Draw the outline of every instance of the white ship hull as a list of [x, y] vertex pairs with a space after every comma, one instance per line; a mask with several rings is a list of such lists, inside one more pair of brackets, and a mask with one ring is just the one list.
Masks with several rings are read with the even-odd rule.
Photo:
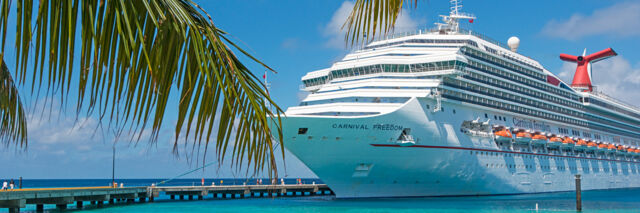
[[[505, 113], [477, 106], [473, 107], [453, 101], [442, 103], [443, 111], [434, 112], [424, 106], [434, 104], [434, 100], [427, 98], [413, 98], [396, 110], [386, 114], [364, 117], [304, 117], [293, 115], [283, 118], [284, 140], [285, 146], [314, 172], [324, 182], [333, 190], [338, 198], [442, 196], [489, 195], [552, 192], [574, 190], [574, 176], [579, 173], [582, 177], [582, 190], [640, 187], [639, 163], [630, 158], [612, 158], [611, 156], [568, 153], [518, 145], [508, 148], [498, 146], [493, 137], [472, 136], [459, 130], [463, 121], [476, 119], [487, 114]], [[416, 143], [412, 146], [397, 145], [397, 139], [404, 128], [410, 128]], [[298, 128], [309, 128], [305, 134], [299, 134]], [[502, 123], [507, 126], [514, 125], [512, 119]], [[501, 114], [505, 116], [519, 116], [514, 114]]]

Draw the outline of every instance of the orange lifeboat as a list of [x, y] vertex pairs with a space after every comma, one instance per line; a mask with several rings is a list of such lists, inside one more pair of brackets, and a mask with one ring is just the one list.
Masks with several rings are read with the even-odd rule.
[[516, 134], [515, 141], [520, 144], [524, 144], [528, 145], [531, 141], [532, 140], [532, 136], [529, 132], [525, 131], [521, 131], [517, 133]]
[[575, 144], [574, 140], [569, 137], [565, 137], [562, 142], [562, 143], [561, 147], [564, 148], [570, 149], [574, 147], [575, 145]]
[[617, 149], [615, 145], [611, 144], [610, 143], [607, 147], [608, 153], [615, 153]]
[[627, 148], [626, 151], [627, 151], [626, 155], [629, 157], [632, 157], [634, 155], [635, 151], [635, 149], [633, 148]]
[[585, 150], [586, 146], [587, 148], [587, 143], [586, 141], [582, 139], [578, 139], [578, 140], [574, 147], [576, 151], [581, 151]]
[[587, 151], [594, 151], [596, 150], [598, 146], [595, 142], [590, 141], [588, 142], [587, 143]]
[[555, 148], [559, 147], [562, 143], [563, 139], [561, 137], [553, 136], [549, 139], [549, 141], [547, 145], [548, 148]]
[[607, 149], [608, 145], [604, 143], [600, 143], [597, 148], [597, 152], [599, 153], [603, 153], [607, 152], [608, 148]]
[[495, 138], [496, 141], [501, 142], [510, 142], [512, 139], [512, 132], [505, 128], [501, 128], [503, 129], [497, 130], [498, 131], [494, 132]]
[[640, 156], [640, 149], [635, 149], [634, 154], [636, 158], [639, 158]]
[[617, 154], [620, 155], [625, 155], [627, 151], [626, 149], [623, 145], [619, 145], [615, 148], [617, 149]]
[[547, 145], [548, 137], [541, 133], [537, 133], [532, 136], [532, 144], [535, 145], [544, 146], [546, 143]]

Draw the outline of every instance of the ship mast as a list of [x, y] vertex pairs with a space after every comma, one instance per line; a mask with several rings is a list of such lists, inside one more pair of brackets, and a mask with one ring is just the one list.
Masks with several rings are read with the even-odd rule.
[[469, 20], [471, 21], [477, 18], [474, 15], [461, 12], [463, 6], [462, 4], [462, 0], [450, 0], [451, 5], [450, 9], [450, 13], [448, 16], [444, 15], [440, 15], [443, 23], [436, 23], [440, 32], [459, 32], [459, 20]]

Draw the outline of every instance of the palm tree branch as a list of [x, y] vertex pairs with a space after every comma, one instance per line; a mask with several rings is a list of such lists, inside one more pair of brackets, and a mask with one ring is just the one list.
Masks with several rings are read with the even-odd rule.
[[20, 98], [18, 89], [17, 89], [10, 72], [4, 61], [2, 61], [2, 66], [0, 70], [0, 144], [7, 146], [13, 144], [26, 149], [28, 144], [27, 137], [27, 128], [26, 115]]
[[407, 2], [409, 7], [416, 7], [418, 0], [356, 0], [353, 8], [349, 16], [341, 28], [346, 28], [345, 40], [346, 44], [351, 46], [372, 41], [377, 36], [382, 36], [386, 35], [393, 30], [398, 17], [402, 11], [405, 1]]
[[[215, 150], [219, 159], [223, 160], [228, 146], [233, 141], [232, 160], [240, 167], [245, 158], [259, 171], [266, 163], [273, 164], [273, 148], [274, 138], [282, 138], [280, 115], [282, 111], [267, 94], [261, 80], [234, 54], [234, 50], [268, 70], [272, 69], [226, 37], [226, 33], [215, 26], [210, 16], [190, 0], [104, 0], [41, 1], [35, 14], [36, 21], [32, 23], [32, 1], [22, 0], [17, 13], [22, 23], [17, 27], [16, 48], [20, 53], [16, 60], [16, 74], [23, 83], [31, 73], [32, 91], [44, 90], [47, 97], [60, 96], [62, 105], [69, 101], [68, 94], [72, 86], [78, 88], [76, 111], [96, 115], [118, 133], [131, 134], [132, 140], [137, 142], [147, 132], [151, 143], [156, 143], [167, 113], [174, 113], [177, 117], [174, 142], [176, 154], [180, 138], [186, 138], [194, 148], [207, 147], [209, 142], [215, 142]], [[76, 43], [80, 45], [79, 52], [80, 58], [79, 69], [73, 67]], [[173, 110], [169, 100], [174, 96], [178, 96], [177, 110]], [[0, 11], [0, 24], [8, 18]], [[28, 49], [35, 38], [35, 51]], [[76, 36], [77, 27], [81, 31], [80, 36]], [[267, 105], [274, 106], [272, 111]]]

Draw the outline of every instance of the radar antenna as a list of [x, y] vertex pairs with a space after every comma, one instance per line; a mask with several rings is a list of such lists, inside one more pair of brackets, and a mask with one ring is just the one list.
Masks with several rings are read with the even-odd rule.
[[463, 6], [462, 4], [462, 0], [450, 0], [451, 5], [450, 10], [451, 10], [448, 16], [444, 15], [440, 15], [443, 23], [436, 23], [439, 31], [443, 33], [448, 31], [453, 32], [459, 32], [459, 20], [469, 20], [471, 23], [476, 18], [474, 15], [461, 12]]

